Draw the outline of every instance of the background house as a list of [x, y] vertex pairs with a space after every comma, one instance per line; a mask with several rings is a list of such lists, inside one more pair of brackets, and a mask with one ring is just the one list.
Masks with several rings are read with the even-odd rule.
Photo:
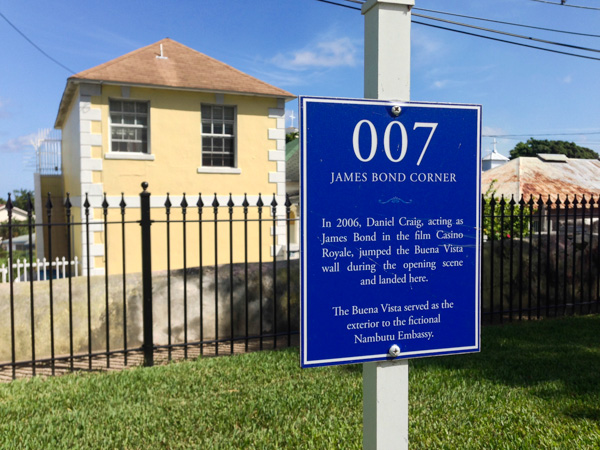
[[[597, 231], [598, 216], [598, 205], [600, 190], [600, 161], [596, 159], [574, 159], [561, 154], [538, 154], [537, 157], [521, 157], [511, 160], [505, 164], [483, 172], [482, 177], [482, 192], [486, 192], [491, 185], [497, 199], [503, 196], [508, 202], [513, 198], [518, 203], [522, 196], [527, 203], [532, 195], [537, 206], [537, 202], [541, 194], [544, 203], [550, 198], [553, 203], [551, 207], [555, 209], [557, 197], [563, 202], [568, 198], [571, 206], [576, 198], [579, 204], [585, 195], [586, 203], [594, 196], [595, 208], [595, 218], [590, 220], [591, 212], [587, 211], [586, 226], [593, 222]], [[562, 216], [557, 219], [554, 213], [550, 213], [550, 221], [542, 220], [542, 231], [555, 231], [567, 222]], [[569, 226], [581, 227], [581, 206], [576, 219], [574, 211], [570, 212]], [[533, 229], [537, 230], [538, 225], [534, 217]]]
[[503, 165], [487, 171], [482, 174], [482, 189], [484, 193], [495, 179], [494, 187], [497, 196], [503, 195], [507, 197], [514, 196], [518, 200], [522, 194], [527, 200], [530, 195], [537, 196], [541, 194], [545, 196], [550, 195], [554, 197], [559, 194], [563, 198], [568, 194], [572, 199], [575, 194], [580, 197], [585, 194], [588, 198], [592, 195], [600, 194], [600, 160], [594, 159], [574, 159], [560, 154], [540, 154], [536, 157], [521, 157], [514, 159]]
[[[92, 274], [103, 274], [113, 251], [117, 261], [124, 250], [116, 240], [111, 240], [106, 256], [102, 204], [105, 193], [108, 204], [108, 221], [121, 220], [119, 202], [127, 203], [127, 221], [139, 220], [140, 184], [147, 181], [152, 194], [153, 220], [165, 219], [164, 205], [169, 192], [173, 210], [170, 219], [181, 220], [180, 205], [185, 192], [192, 213], [201, 192], [205, 204], [211, 205], [215, 192], [220, 194], [219, 203], [226, 205], [230, 192], [236, 205], [241, 204], [246, 192], [250, 203], [256, 202], [258, 192], [265, 195], [267, 206], [273, 193], [285, 203], [285, 102], [293, 98], [292, 94], [248, 75], [170, 39], [163, 40], [77, 74], [68, 79], [59, 107], [55, 128], [62, 130], [62, 160], [60, 173], [36, 173], [36, 195], [38, 204], [44, 204], [46, 192], [52, 192], [53, 204], [60, 206], [60, 200], [69, 192], [74, 223], [70, 241], [72, 253], [83, 261], [85, 274], [88, 259]], [[128, 234], [128, 252], [128, 271], [138, 271], [140, 251], [134, 250], [133, 232]], [[165, 267], [166, 256], [158, 253], [154, 259], [157, 270]], [[182, 233], [179, 229], [173, 236], [172, 247], [177, 248]], [[281, 227], [266, 232], [283, 236], [285, 225], [282, 221]], [[83, 206], [87, 195], [91, 208], [87, 217]], [[282, 252], [283, 239], [270, 252]], [[87, 220], [92, 223], [90, 229], [76, 224]], [[65, 253], [67, 249], [55, 247], [53, 251]], [[236, 250], [235, 258], [240, 259], [241, 251]], [[197, 248], [191, 240], [189, 249]], [[118, 264], [108, 264], [116, 271]], [[191, 254], [190, 260], [200, 256]]]
[[[12, 215], [11, 217], [13, 221], [27, 221], [28, 217], [27, 212], [17, 207], [13, 207], [12, 211]], [[5, 204], [0, 205], [0, 223], [8, 222], [8, 212]]]
[[[30, 238], [28, 234], [25, 235], [21, 235], [12, 239], [12, 241], [8, 239], [2, 239], [0, 236], [0, 248], [8, 253], [9, 250], [9, 244], [12, 243], [12, 251], [25, 251], [29, 250], [30, 246]], [[36, 235], [32, 233], [31, 240], [31, 246], [32, 250], [35, 249]]]
[[[10, 241], [8, 238], [9, 231], [7, 227], [8, 218], [8, 211], [5, 204], [1, 204], [0, 207], [0, 250], [8, 251]], [[19, 236], [22, 232], [23, 227], [20, 226], [12, 231], [12, 250], [23, 250], [29, 248], [29, 236]], [[11, 220], [13, 224], [16, 222], [28, 222], [28, 212], [13, 206], [11, 214]], [[33, 248], [35, 248], [35, 234], [33, 234], [33, 241], [34, 243]], [[33, 215], [31, 219], [35, 220], [35, 215]], [[23, 228], [27, 229], [27, 224], [25, 224]]]

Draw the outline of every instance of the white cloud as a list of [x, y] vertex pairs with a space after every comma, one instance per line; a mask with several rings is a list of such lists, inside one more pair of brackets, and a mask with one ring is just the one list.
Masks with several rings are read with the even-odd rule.
[[358, 64], [357, 55], [358, 51], [356, 43], [347, 37], [330, 40], [326, 40], [318, 42], [303, 49], [284, 54], [278, 53], [272, 60], [273, 63], [282, 68], [301, 70], [319, 68], [353, 67]]
[[411, 40], [411, 47], [412, 45], [411, 53], [414, 57], [427, 58], [441, 53], [444, 47], [443, 43], [439, 39], [434, 37], [429, 33], [421, 29], [412, 29], [413, 37]]
[[572, 81], [572, 76], [570, 75], [568, 75], [562, 79], [563, 83], [568, 84], [570, 84]]
[[0, 153], [16, 153], [31, 152], [36, 138], [36, 134], [31, 134], [22, 136], [8, 140], [3, 143], [0, 143]]
[[302, 73], [298, 72], [296, 73], [279, 69], [266, 68], [264, 65], [260, 67], [256, 66], [252, 70], [247, 72], [264, 81], [284, 89], [294, 87], [311, 85], [312, 80], [315, 74], [313, 73]]
[[411, 41], [411, 63], [416, 69], [423, 68], [439, 67], [440, 63], [446, 62], [450, 52], [445, 43], [428, 31], [421, 28], [413, 27], [411, 31], [412, 36]]
[[501, 135], [508, 134], [504, 129], [500, 128], [496, 128], [488, 126], [483, 126], [482, 129], [482, 133], [484, 136], [489, 135]]

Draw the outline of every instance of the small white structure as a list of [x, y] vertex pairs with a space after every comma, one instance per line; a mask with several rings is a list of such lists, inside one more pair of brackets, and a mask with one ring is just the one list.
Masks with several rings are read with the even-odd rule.
[[76, 256], [73, 261], [68, 262], [63, 256], [62, 260], [57, 257], [52, 261], [47, 261], [45, 257], [42, 260], [38, 259], [34, 263], [29, 262], [25, 259], [18, 259], [7, 267], [4, 263], [0, 267], [0, 283], [5, 283], [10, 282], [9, 273], [11, 266], [13, 270], [14, 282], [24, 282], [28, 281], [30, 268], [32, 268], [33, 276], [33, 281], [53, 279], [62, 279], [67, 278], [69, 273], [76, 277], [79, 276], [79, 262]]
[[497, 152], [496, 145], [496, 141], [494, 138], [493, 149], [489, 154], [482, 158], [482, 171], [486, 171], [502, 165], [506, 163], [511, 159]]

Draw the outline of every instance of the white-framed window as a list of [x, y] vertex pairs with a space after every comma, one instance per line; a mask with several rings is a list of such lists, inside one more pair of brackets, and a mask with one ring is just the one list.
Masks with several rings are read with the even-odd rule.
[[221, 167], [232, 168], [236, 167], [235, 140], [235, 128], [236, 111], [234, 106], [226, 106], [201, 104], [201, 111], [202, 141], [202, 167]]
[[123, 152], [148, 154], [148, 129], [149, 103], [146, 101], [124, 100], [116, 100], [110, 99], [109, 105], [111, 128], [111, 152]]

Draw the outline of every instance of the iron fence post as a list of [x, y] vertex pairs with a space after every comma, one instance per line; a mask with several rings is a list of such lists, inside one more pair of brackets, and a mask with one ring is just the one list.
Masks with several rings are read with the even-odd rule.
[[153, 352], [154, 348], [153, 339], [153, 322], [152, 299], [152, 276], [151, 253], [151, 228], [152, 222], [150, 216], [150, 193], [147, 191], [148, 185], [147, 181], [142, 183], [143, 192], [140, 193], [140, 208], [141, 218], [140, 222], [141, 230], [142, 270], [143, 296], [143, 338], [144, 366], [153, 366]]

